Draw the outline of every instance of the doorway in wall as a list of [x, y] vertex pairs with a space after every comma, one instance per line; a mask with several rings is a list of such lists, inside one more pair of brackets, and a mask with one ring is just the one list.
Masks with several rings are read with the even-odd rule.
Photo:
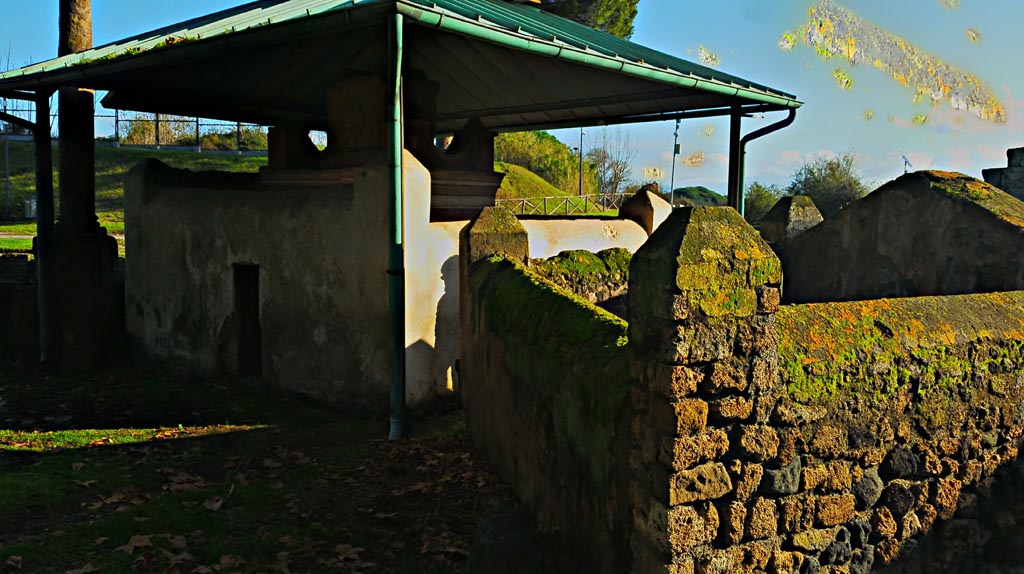
[[260, 266], [255, 264], [233, 264], [234, 292], [234, 314], [238, 321], [237, 361], [236, 372], [242, 376], [259, 376], [262, 371], [262, 341], [260, 321], [260, 295], [259, 291], [260, 275]]

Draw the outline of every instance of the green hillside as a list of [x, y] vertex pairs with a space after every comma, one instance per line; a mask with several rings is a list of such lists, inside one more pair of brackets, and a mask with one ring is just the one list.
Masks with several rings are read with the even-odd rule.
[[675, 191], [676, 205], [682, 204], [683, 199], [688, 205], [699, 206], [716, 206], [725, 205], [726, 201], [726, 197], [718, 193], [703, 186], [688, 186], [690, 187], [677, 188]]
[[495, 162], [495, 171], [507, 174], [506, 175], [497, 193], [497, 199], [535, 198], [548, 197], [558, 197], [574, 195], [565, 192], [555, 187], [533, 172], [522, 166], [501, 162]]

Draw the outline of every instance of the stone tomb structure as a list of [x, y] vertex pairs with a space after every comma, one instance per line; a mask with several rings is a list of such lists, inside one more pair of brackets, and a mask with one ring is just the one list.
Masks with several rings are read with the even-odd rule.
[[514, 219], [487, 211], [463, 232], [464, 296], [462, 317], [464, 395], [470, 436], [535, 514], [542, 529], [561, 535], [578, 550], [585, 567], [597, 572], [672, 573], [841, 573], [962, 571], [970, 565], [1010, 560], [1021, 547], [1008, 529], [1024, 502], [1016, 493], [1021, 477], [1016, 461], [1024, 423], [1024, 296], [1021, 291], [782, 305], [783, 266], [768, 244], [733, 211], [726, 208], [678, 209], [633, 256], [629, 271], [628, 323], [534, 272], [525, 229], [514, 230]]

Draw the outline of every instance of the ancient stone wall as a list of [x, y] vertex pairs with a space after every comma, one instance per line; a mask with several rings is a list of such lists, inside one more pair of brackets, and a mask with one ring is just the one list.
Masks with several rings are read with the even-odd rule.
[[626, 318], [626, 293], [628, 281], [629, 266], [632, 254], [624, 248], [612, 248], [595, 253], [581, 250], [565, 251], [552, 258], [532, 260], [530, 265], [532, 270], [546, 279], [613, 313], [622, 318]]
[[463, 318], [463, 395], [471, 438], [501, 475], [534, 512], [542, 530], [559, 532], [593, 572], [620, 573], [627, 569], [625, 485], [628, 442], [627, 402], [629, 359], [626, 349], [626, 323], [537, 275], [513, 257], [502, 255], [481, 260], [468, 270], [468, 288], [472, 295]]
[[995, 553], [988, 540], [1008, 540], [1005, 529], [1014, 522], [998, 501], [1024, 508], [1022, 496], [1014, 498], [1013, 465], [1024, 428], [1024, 291], [781, 306], [782, 266], [769, 245], [730, 208], [678, 209], [632, 258], [629, 275], [629, 325], [609, 317], [526, 269], [526, 237], [495, 220], [490, 225], [504, 234], [504, 241], [474, 241], [492, 252], [508, 244], [513, 254], [482, 261], [470, 274], [463, 317], [464, 387], [470, 435], [548, 527], [572, 532], [585, 552], [604, 547], [618, 533], [627, 532], [632, 573], [837, 573], [959, 571], [979, 552]]
[[902, 176], [842, 210], [836, 216], [777, 246], [786, 273], [785, 298], [787, 302], [845, 301], [894, 297], [990, 292], [1024, 289], [1024, 203], [993, 186], [961, 174], [936, 171], [923, 171]]

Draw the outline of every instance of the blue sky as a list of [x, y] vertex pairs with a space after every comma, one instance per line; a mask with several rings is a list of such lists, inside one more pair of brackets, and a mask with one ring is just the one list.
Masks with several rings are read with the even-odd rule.
[[[856, 154], [861, 172], [868, 181], [880, 184], [902, 173], [905, 154], [917, 169], [949, 169], [980, 177], [982, 168], [1005, 166], [1005, 148], [1024, 145], [1024, 75], [1014, 69], [1024, 56], [1017, 29], [1024, 18], [1024, 3], [1019, 0], [963, 0], [958, 9], [945, 9], [939, 0], [837, 0], [842, 6], [896, 34], [929, 53], [981, 78], [997, 95], [1007, 111], [1007, 122], [997, 124], [942, 105], [912, 104], [913, 93], [870, 65], [851, 67], [835, 60], [825, 61], [804, 43], [787, 52], [776, 47], [782, 33], [807, 22], [807, 9], [820, 0], [688, 2], [677, 0], [640, 0], [633, 41], [695, 61], [700, 45], [719, 55], [719, 69], [794, 94], [805, 103], [793, 126], [750, 144], [748, 148], [747, 179], [785, 185], [798, 166], [817, 155], [846, 152]], [[235, 0], [93, 0], [94, 36], [96, 45], [245, 2]], [[57, 0], [0, 0], [0, 56], [10, 49], [10, 64], [15, 67], [55, 56], [57, 38]], [[727, 124], [726, 120], [689, 120], [680, 129], [683, 153], [704, 152], [705, 162], [700, 168], [677, 165], [676, 185], [704, 185], [721, 191], [726, 178]], [[636, 167], [658, 167], [670, 173], [673, 124], [669, 122], [624, 127], [638, 147]], [[839, 90], [831, 74], [838, 65], [848, 69], [855, 82], [851, 91]], [[780, 113], [744, 121], [744, 131], [756, 129], [783, 117]], [[568, 130], [555, 133], [571, 145], [578, 145], [579, 131]], [[967, 39], [967, 28], [979, 30], [982, 39], [974, 44]], [[916, 126], [910, 121], [916, 114], [928, 114], [929, 122]], [[591, 128], [586, 139], [600, 135], [601, 128]], [[711, 137], [704, 134], [708, 122], [714, 127]], [[864, 118], [867, 110], [875, 112], [871, 121]]]

